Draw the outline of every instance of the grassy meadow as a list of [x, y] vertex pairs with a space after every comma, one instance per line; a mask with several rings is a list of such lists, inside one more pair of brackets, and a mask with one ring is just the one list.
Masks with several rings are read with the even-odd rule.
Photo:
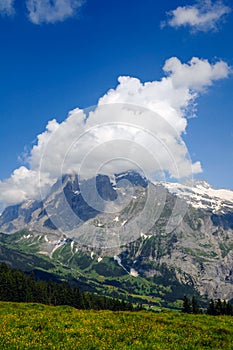
[[32, 304], [0, 302], [0, 349], [66, 349], [91, 349], [95, 350], [114, 349], [122, 350], [127, 349], [135, 350], [152, 349], [226, 349], [233, 349], [233, 316], [222, 316], [192, 315], [175, 312], [164, 312], [156, 313], [143, 311], [137, 312], [119, 312], [84, 310], [78, 310], [71, 307], [63, 306], [55, 307], [38, 304]]

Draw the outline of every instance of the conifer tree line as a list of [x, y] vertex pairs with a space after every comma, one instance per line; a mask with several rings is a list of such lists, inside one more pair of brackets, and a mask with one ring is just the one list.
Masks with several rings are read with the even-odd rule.
[[78, 287], [72, 287], [68, 284], [64, 283], [57, 283], [50, 281], [46, 281], [36, 280], [33, 274], [27, 276], [24, 272], [10, 268], [4, 263], [0, 263], [0, 301], [23, 302], [33, 302], [51, 305], [68, 305], [80, 309], [106, 309], [115, 311], [120, 310], [126, 310], [133, 311], [133, 305], [127, 302], [86, 292], [81, 292]]
[[[233, 308], [232, 304], [228, 301], [224, 300], [219, 300], [221, 299], [215, 300], [211, 299], [208, 306], [206, 310], [205, 310], [207, 314], [216, 316], [221, 315], [229, 315], [233, 316]], [[202, 313], [202, 309], [200, 307], [196, 297], [195, 296], [190, 299], [186, 296], [184, 296], [183, 301], [183, 307], [182, 312], [189, 313], [197, 314]]]
[[215, 301], [212, 298], [207, 309], [207, 314], [212, 315], [229, 315], [233, 316], [233, 308], [232, 304], [228, 301], [223, 300], [223, 301], [219, 299]]

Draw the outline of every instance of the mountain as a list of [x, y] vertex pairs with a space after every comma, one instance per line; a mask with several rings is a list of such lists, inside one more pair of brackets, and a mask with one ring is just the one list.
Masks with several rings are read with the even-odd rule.
[[192, 207], [199, 209], [209, 210], [215, 213], [224, 213], [233, 211], [233, 191], [228, 190], [224, 189], [215, 189], [210, 186], [206, 181], [196, 180], [188, 184], [170, 183], [164, 183], [164, 185], [168, 190], [169, 192], [173, 193], [187, 201]]
[[0, 230], [3, 232], [0, 237], [0, 260], [7, 260], [11, 266], [19, 264], [25, 270], [39, 269], [67, 280], [73, 279], [87, 289], [130, 300], [175, 307], [184, 294], [206, 297], [233, 299], [233, 191], [214, 189], [206, 182], [196, 181], [191, 184], [183, 184], [150, 182], [136, 172], [130, 171], [109, 177], [101, 174], [95, 178], [81, 181], [77, 175], [66, 175], [57, 181], [43, 201], [28, 201], [5, 209], [0, 217]]

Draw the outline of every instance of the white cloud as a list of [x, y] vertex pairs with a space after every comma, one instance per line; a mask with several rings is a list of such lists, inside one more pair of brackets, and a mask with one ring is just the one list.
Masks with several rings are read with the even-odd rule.
[[46, 0], [26, 0], [26, 4], [29, 14], [29, 18], [31, 22], [35, 24], [48, 23], [53, 23], [63, 21], [68, 18], [74, 16], [78, 8], [83, 4], [83, 0], [52, 0], [54, 1]]
[[23, 166], [15, 170], [12, 174], [10, 178], [6, 180], [2, 183], [0, 181], [0, 188], [3, 189], [1, 196], [1, 202], [9, 204], [15, 203], [19, 203], [29, 198], [37, 198], [40, 190], [39, 185], [39, 172], [37, 171], [30, 170]]
[[0, 12], [1, 14], [10, 16], [10, 15], [14, 14], [14, 0], [1, 0], [0, 3]]
[[188, 64], [183, 64], [175, 57], [172, 58], [167, 60], [163, 69], [167, 73], [169, 73], [174, 87], [178, 88], [181, 87], [185, 87], [188, 89], [199, 91], [203, 89], [208, 86], [212, 85], [213, 81], [223, 78], [227, 77], [229, 73], [229, 69], [228, 65], [224, 62], [220, 61], [212, 65], [208, 61], [203, 59], [201, 60], [194, 56]]
[[187, 126], [187, 117], [192, 111], [192, 106], [198, 96], [202, 92], [215, 81], [227, 77], [230, 72], [230, 68], [223, 60], [212, 64], [205, 60], [193, 57], [189, 63], [183, 63], [175, 56], [166, 61], [163, 69], [166, 75], [161, 80], [143, 83], [138, 79], [130, 77], [119, 77], [117, 87], [108, 91], [99, 101], [97, 107], [88, 113], [84, 110], [76, 109], [70, 112], [67, 118], [60, 125], [55, 119], [49, 122], [44, 132], [37, 137], [37, 142], [32, 149], [28, 158], [28, 169], [24, 167], [15, 170], [10, 178], [0, 183], [0, 201], [6, 205], [20, 202], [26, 199], [40, 197], [40, 189], [44, 195], [50, 185], [51, 186], [61, 174], [77, 172], [86, 177], [94, 175], [99, 172], [110, 174], [131, 169], [143, 169], [146, 174], [167, 174], [171, 177], [178, 179], [201, 171], [200, 161], [192, 164], [182, 138]]
[[169, 13], [170, 18], [166, 23], [172, 27], [177, 27], [186, 26], [190, 27], [194, 31], [208, 31], [217, 29], [217, 25], [230, 11], [231, 13], [231, 8], [225, 5], [224, 5], [222, 1], [200, 0], [194, 5], [190, 6], [181, 6], [177, 8]]

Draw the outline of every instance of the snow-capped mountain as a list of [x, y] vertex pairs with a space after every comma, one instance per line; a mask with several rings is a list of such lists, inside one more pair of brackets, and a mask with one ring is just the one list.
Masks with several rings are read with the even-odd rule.
[[[178, 291], [181, 286], [197, 289], [200, 294], [212, 297], [233, 298], [233, 191], [213, 189], [207, 182], [197, 181], [191, 184], [161, 183], [152, 183], [137, 173], [131, 171], [109, 177], [104, 174], [80, 183], [77, 175], [66, 175], [55, 183], [46, 198], [40, 202], [31, 200], [5, 209], [0, 218], [0, 232], [14, 233], [10, 242], [12, 248], [12, 238], [16, 237], [15, 244], [38, 257], [45, 256], [68, 267], [72, 265], [72, 271], [91, 276], [97, 274], [111, 278], [113, 285], [117, 284], [118, 275], [127, 273], [131, 276], [145, 278], [145, 283], [160, 284], [164, 281], [172, 288], [175, 280]], [[186, 208], [182, 219], [170, 231], [166, 230], [175, 206], [182, 207], [184, 203]], [[151, 197], [148, 204], [149, 209], [147, 215], [141, 215], [149, 192]], [[97, 207], [99, 195], [104, 201]], [[93, 183], [95, 183], [97, 192], [93, 191]], [[26, 231], [18, 235], [17, 231], [22, 230]], [[10, 241], [4, 235], [4, 242]], [[86, 197], [83, 196], [83, 188]]]
[[187, 201], [187, 203], [194, 207], [194, 208], [198, 208], [212, 211], [214, 213], [224, 213], [229, 211], [233, 211], [233, 191], [224, 189], [216, 189], [212, 187], [208, 182], [199, 180], [195, 180], [187, 184], [174, 183], [168, 182], [163, 184], [168, 190], [169, 192], [174, 194]]

